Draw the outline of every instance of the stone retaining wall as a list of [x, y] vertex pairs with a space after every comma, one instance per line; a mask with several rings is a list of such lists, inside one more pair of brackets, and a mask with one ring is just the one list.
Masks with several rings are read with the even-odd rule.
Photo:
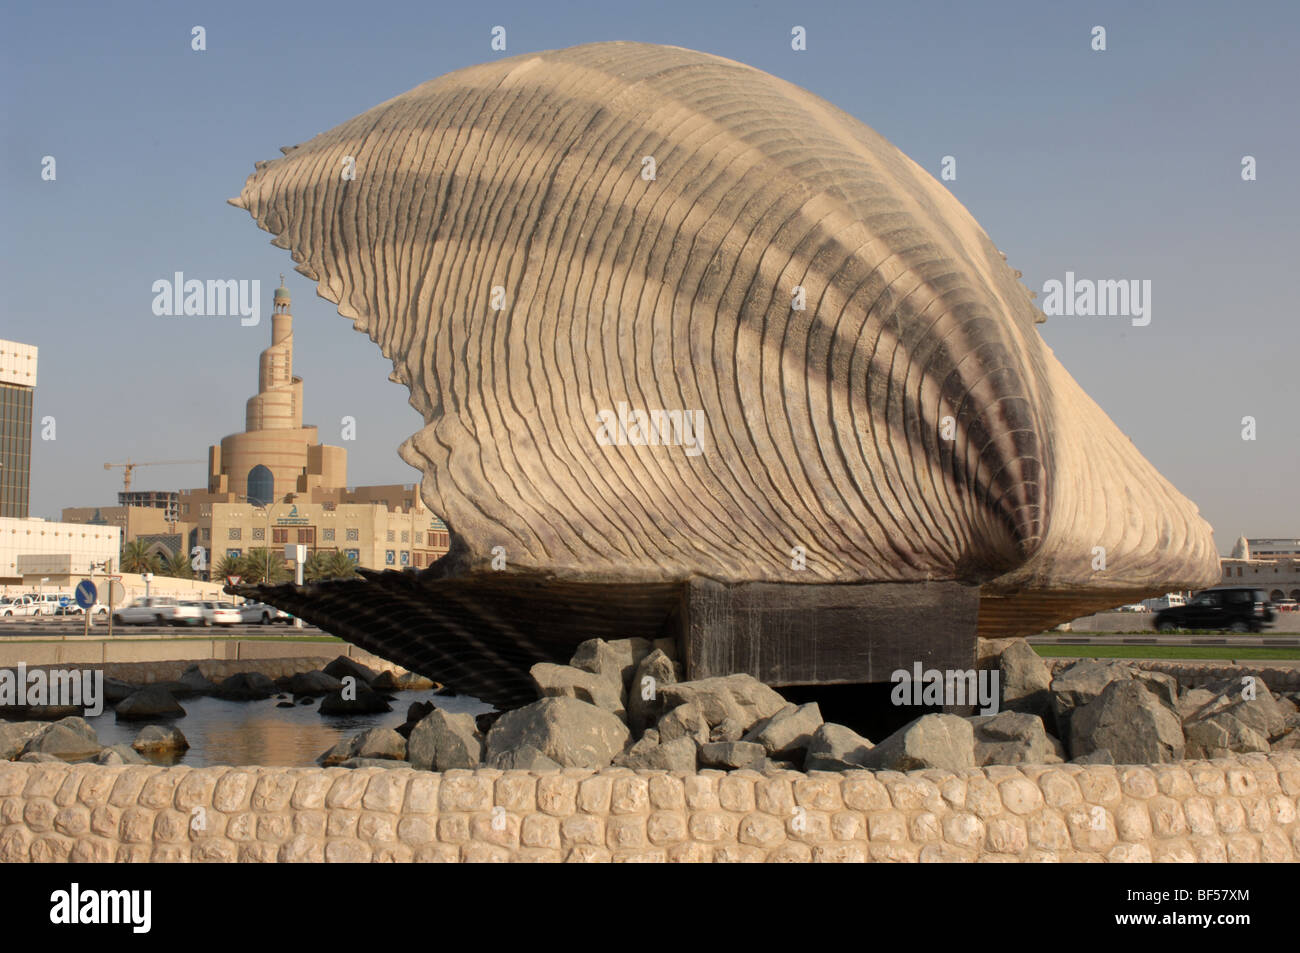
[[[178, 680], [187, 668], [196, 664], [210, 680], [217, 681], [242, 672], [258, 672], [272, 679], [321, 669], [339, 655], [344, 655], [378, 672], [387, 670], [396, 676], [407, 673], [405, 669], [347, 643], [331, 647], [329, 655], [268, 658], [217, 659], [195, 659], [105, 663], [73, 663], [28, 665], [28, 669], [87, 668], [103, 672], [106, 678], [116, 678], [136, 685]], [[281, 652], [293, 650], [293, 646], [277, 646]], [[11, 664], [0, 668], [14, 668]]]
[[1300, 755], [1280, 753], [1153, 766], [1047, 765], [901, 773], [702, 772], [686, 775], [619, 769], [537, 772], [484, 769], [433, 773], [409, 769], [209, 768], [0, 763], [0, 861], [877, 861], [1288, 862], [1300, 858]]
[[[1158, 659], [1098, 658], [1099, 662], [1117, 662], [1145, 670], [1159, 671], [1174, 676], [1183, 687], [1195, 687], [1224, 678], [1238, 678], [1245, 675], [1254, 675], [1261, 678], [1272, 692], [1300, 690], [1300, 668], [1270, 666], [1265, 662], [1226, 663], [1221, 661], [1183, 661]], [[977, 644], [977, 669], [997, 669], [1000, 654], [1014, 639], [978, 639]], [[1077, 661], [1079, 658], [1059, 657], [1045, 657], [1043, 661], [1053, 675]]]
[[213, 661], [252, 662], [286, 657], [319, 658], [318, 668], [341, 654], [364, 660], [376, 658], [363, 650], [342, 641], [323, 642], [297, 641], [290, 639], [178, 638], [90, 638], [68, 637], [49, 639], [14, 640], [0, 639], [0, 668], [11, 668], [21, 662], [29, 667], [48, 666], [107, 668], [123, 664], [154, 664], [170, 662], [205, 665]]
[[[1098, 659], [1098, 661], [1118, 661], [1139, 669], [1162, 672], [1175, 677], [1181, 686], [1190, 688], [1227, 678], [1238, 678], [1248, 675], [1257, 676], [1273, 692], [1300, 690], [1300, 669], [1267, 667], [1257, 663], [1226, 664], [1221, 662], [1186, 662], [1140, 659]], [[1054, 658], [1044, 659], [1053, 675], [1077, 661], [1076, 659]]]

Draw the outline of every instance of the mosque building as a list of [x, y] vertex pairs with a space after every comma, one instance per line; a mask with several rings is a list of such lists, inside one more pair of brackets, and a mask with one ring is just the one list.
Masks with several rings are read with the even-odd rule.
[[149, 551], [167, 559], [184, 550], [211, 570], [225, 557], [239, 557], [267, 547], [282, 556], [285, 544], [304, 544], [310, 552], [341, 551], [363, 567], [378, 569], [425, 568], [448, 550], [449, 530], [422, 502], [416, 485], [347, 486], [347, 450], [320, 442], [317, 427], [303, 424], [303, 379], [294, 374], [291, 298], [281, 279], [281, 286], [274, 291], [271, 343], [259, 356], [258, 392], [246, 402], [245, 429], [208, 448], [207, 488], [160, 493], [121, 493], [117, 506], [65, 508], [63, 521], [120, 526], [124, 541], [144, 540]]

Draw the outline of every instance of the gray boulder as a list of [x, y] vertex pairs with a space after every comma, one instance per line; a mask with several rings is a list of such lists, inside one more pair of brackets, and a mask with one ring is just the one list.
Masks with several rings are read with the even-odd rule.
[[1064, 760], [1065, 751], [1061, 743], [1047, 733], [1041, 717], [1024, 712], [1005, 711], [993, 716], [976, 716], [968, 718], [974, 729], [976, 763], [980, 766], [1000, 765], [1060, 763]]
[[94, 736], [93, 730], [90, 737], [76, 727], [63, 723], [73, 719], [66, 719], [50, 725], [28, 741], [24, 749], [24, 754], [44, 754], [68, 761], [95, 757], [103, 747]]
[[132, 743], [130, 747], [136, 751], [183, 751], [189, 748], [188, 741], [180, 730], [172, 726], [149, 725], [142, 729]]
[[699, 708], [710, 726], [718, 725], [728, 719], [743, 725], [747, 732], [760, 719], [771, 717], [787, 705], [786, 700], [774, 690], [748, 674], [735, 674], [677, 683], [663, 687], [662, 692], [666, 710], [670, 712], [679, 705], [694, 704]]
[[696, 768], [698, 746], [692, 737], [682, 737], [662, 744], [655, 729], [648, 729], [640, 740], [629, 749], [618, 756], [613, 763], [617, 765], [632, 768], [643, 768], [685, 773], [693, 773]]
[[7, 722], [0, 721], [0, 759], [7, 760], [13, 760], [19, 757], [29, 741], [49, 727], [51, 723], [43, 721]]
[[214, 693], [219, 698], [230, 700], [259, 700], [272, 697], [277, 691], [274, 681], [260, 672], [241, 672], [224, 679], [217, 687]]
[[423, 691], [438, 688], [439, 684], [431, 679], [413, 672], [406, 672], [395, 677], [395, 688], [400, 691]]
[[293, 696], [314, 695], [325, 695], [339, 690], [342, 686], [341, 680], [321, 671], [297, 672], [289, 678], [287, 689]]
[[483, 737], [477, 729], [474, 717], [467, 713], [451, 713], [435, 709], [419, 721], [411, 731], [407, 749], [407, 758], [414, 767], [441, 772], [457, 768], [474, 768], [479, 766], [483, 756]]
[[1221, 713], [1211, 717], [1190, 721], [1184, 725], [1185, 745], [1184, 756], [1189, 759], [1211, 759], [1225, 757], [1233, 753], [1268, 752], [1272, 750], [1269, 739], [1247, 724], [1227, 713]]
[[185, 710], [167, 690], [156, 686], [147, 686], [117, 704], [115, 711], [116, 720], [137, 720], [159, 718], [167, 719], [180, 718], [186, 715]]
[[41, 752], [26, 752], [17, 761], [28, 763], [63, 763], [63, 759], [55, 755]]
[[1108, 749], [1101, 748], [1072, 759], [1070, 763], [1075, 764], [1089, 764], [1112, 765], [1116, 763], [1114, 758]]
[[699, 763], [702, 767], [729, 770], [747, 769], [762, 770], [767, 759], [762, 745], [752, 742], [739, 741], [735, 742], [710, 742], [699, 747], [698, 756]]
[[1192, 688], [1185, 691], [1180, 695], [1177, 706], [1177, 710], [1181, 720], [1185, 722], [1191, 718], [1199, 711], [1216, 700], [1217, 694], [1205, 688]]
[[83, 718], [79, 716], [67, 716], [53, 723], [76, 733], [89, 740], [98, 744], [98, 738], [96, 730]]
[[661, 743], [665, 743], [689, 736], [698, 746], [717, 740], [735, 741], [740, 739], [741, 733], [738, 723], [733, 720], [725, 723], [738, 727], [734, 738], [711, 738], [711, 728], [703, 713], [696, 704], [685, 704], [672, 709], [660, 718], [657, 727], [657, 732]]
[[204, 675], [198, 665], [191, 665], [185, 669], [178, 681], [188, 693], [195, 695], [209, 695], [214, 693], [218, 686]]
[[608, 641], [600, 639], [591, 639], [580, 644], [570, 662], [571, 666], [600, 676], [614, 683], [624, 692], [640, 661], [652, 651], [653, 645], [645, 639], [634, 638]]
[[503, 715], [495, 721], [487, 737], [487, 757], [490, 761], [503, 752], [529, 745], [564, 767], [605, 767], [625, 748], [630, 736], [627, 726], [614, 714], [578, 699], [556, 697], [544, 699]]
[[1286, 712], [1276, 704], [1273, 694], [1261, 679], [1256, 679], [1253, 684], [1253, 697], [1246, 697], [1246, 685], [1237, 677], [1214, 683], [1207, 688], [1215, 694], [1214, 700], [1194, 713], [1190, 720], [1198, 720], [1212, 717], [1223, 712], [1231, 712], [1233, 716], [1266, 737], [1273, 737], [1285, 729], [1287, 721]]
[[790, 704], [748, 732], [741, 740], [762, 744], [767, 756], [777, 760], [785, 760], [800, 763], [816, 731], [824, 722], [817, 703], [813, 702], [797, 707]]
[[109, 704], [115, 704], [121, 701], [140, 690], [141, 686], [111, 677], [104, 677], [103, 684], [104, 703]]
[[927, 714], [909, 723], [868, 751], [863, 759], [864, 766], [873, 770], [890, 770], [905, 771], [927, 768], [939, 768], [956, 771], [975, 767], [974, 736], [972, 725], [960, 716], [944, 714]]
[[1138, 669], [1134, 669], [1131, 673], [1131, 677], [1152, 692], [1162, 704], [1176, 714], [1178, 713], [1178, 692], [1179, 688], [1177, 680], [1172, 676], [1162, 672]]
[[340, 680], [348, 676], [354, 676], [359, 682], [368, 686], [377, 678], [378, 672], [361, 663], [341, 654], [323, 668], [324, 673]]
[[814, 733], [805, 754], [804, 767], [805, 771], [840, 771], [865, 767], [866, 754], [874, 747], [871, 742], [845, 726], [832, 723], [823, 723]]
[[1059, 672], [1051, 682], [1052, 710], [1058, 731], [1062, 737], [1069, 737], [1069, 721], [1075, 709], [1085, 706], [1095, 700], [1111, 682], [1118, 679], [1127, 680], [1131, 674], [1131, 669], [1114, 662], [1103, 662], [1092, 659], [1081, 659]]
[[387, 728], [372, 728], [357, 734], [335, 745], [316, 760], [323, 766], [340, 765], [353, 760], [370, 760], [405, 761], [407, 746], [406, 740], [394, 730]]
[[391, 711], [391, 707], [383, 696], [372, 690], [367, 683], [358, 680], [355, 684], [355, 697], [345, 698], [342, 690], [329, 693], [322, 700], [317, 712], [323, 715], [375, 714]]
[[[708, 740], [713, 742], [740, 741], [746, 732], [744, 726], [734, 719], [725, 719], [720, 724], [710, 727]], [[699, 710], [693, 706], [681, 706], [673, 711], [679, 712], [689, 709], [695, 711]], [[707, 721], [704, 722], [707, 728]]]
[[1254, 682], [1254, 697], [1246, 697], [1243, 683], [1238, 679], [1215, 683], [1208, 691], [1213, 697], [1190, 714], [1182, 724], [1187, 741], [1185, 758], [1216, 758], [1226, 756], [1230, 753], [1265, 752], [1272, 750], [1271, 739], [1281, 738], [1287, 728], [1285, 709], [1278, 706], [1272, 694], [1261, 679]]
[[1051, 673], [1045, 662], [1023, 638], [1010, 641], [999, 656], [999, 666], [1002, 710], [1023, 712], [1052, 718]]
[[556, 771], [563, 770], [561, 765], [530, 745], [524, 745], [519, 748], [501, 752], [494, 757], [489, 763], [490, 767], [502, 770], [524, 770], [535, 771], [539, 770]]
[[103, 748], [95, 758], [95, 763], [102, 765], [142, 764], [152, 763], [133, 749], [130, 745], [118, 744]]
[[530, 674], [542, 697], [559, 697], [574, 698], [611, 712], [620, 718], [626, 718], [625, 695], [621, 683], [611, 678], [571, 666], [543, 662], [535, 664], [530, 670]]
[[1179, 717], [1139, 680], [1121, 679], [1109, 683], [1095, 700], [1074, 710], [1070, 718], [1069, 749], [1074, 758], [1105, 747], [1119, 764], [1139, 764], [1166, 763], [1182, 759], [1185, 743]]
[[379, 758], [362, 758], [358, 757], [348, 759], [337, 766], [350, 769], [365, 768], [405, 769], [409, 767], [405, 761]]
[[657, 647], [642, 659], [637, 666], [627, 688], [627, 719], [633, 734], [638, 735], [657, 723], [664, 713], [663, 687], [677, 683], [675, 664], [670, 657]]

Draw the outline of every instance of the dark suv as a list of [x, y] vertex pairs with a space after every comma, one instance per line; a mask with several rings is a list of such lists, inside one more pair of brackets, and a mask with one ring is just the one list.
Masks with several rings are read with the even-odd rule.
[[1230, 630], [1236, 632], [1257, 632], [1273, 623], [1275, 616], [1266, 591], [1249, 587], [1217, 587], [1200, 592], [1186, 605], [1168, 608], [1158, 612], [1154, 619], [1154, 627], [1159, 631], [1170, 631], [1176, 629], [1201, 629]]

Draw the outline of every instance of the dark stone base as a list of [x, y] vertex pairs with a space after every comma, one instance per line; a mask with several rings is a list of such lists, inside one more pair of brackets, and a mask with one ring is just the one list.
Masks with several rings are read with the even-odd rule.
[[894, 670], [911, 670], [918, 661], [924, 669], [974, 669], [976, 662], [976, 635], [980, 589], [949, 582], [905, 584], [803, 585], [756, 583], [728, 586], [704, 578], [687, 582], [675, 622], [683, 652], [688, 680], [744, 672], [774, 686], [888, 683]]

